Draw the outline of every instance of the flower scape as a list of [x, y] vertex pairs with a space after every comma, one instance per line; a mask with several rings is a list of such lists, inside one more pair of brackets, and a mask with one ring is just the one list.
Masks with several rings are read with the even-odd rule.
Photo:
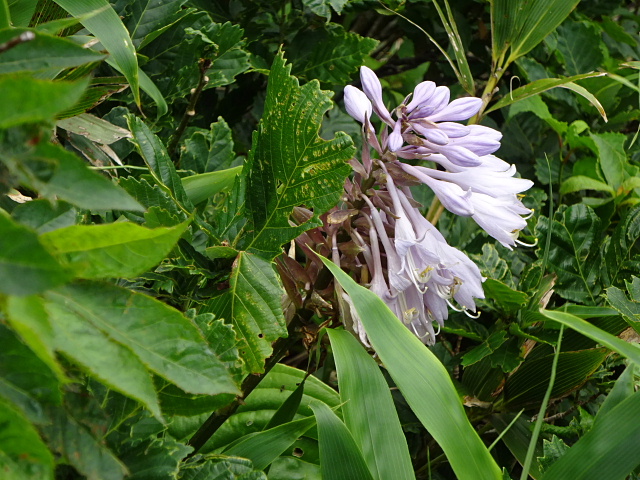
[[[532, 211], [521, 203], [520, 194], [533, 186], [533, 181], [516, 177], [516, 168], [493, 155], [500, 147], [501, 133], [487, 126], [458, 123], [474, 117], [481, 108], [482, 99], [472, 97], [450, 100], [450, 89], [428, 80], [420, 83], [402, 103], [390, 112], [383, 103], [381, 83], [373, 71], [363, 66], [360, 71], [362, 90], [348, 85], [343, 92], [347, 113], [362, 125], [363, 141], [360, 159], [352, 159], [353, 177], [347, 180], [342, 204], [324, 216], [325, 223], [322, 229], [333, 261], [359, 277], [360, 281], [381, 298], [395, 315], [425, 344], [432, 345], [451, 308], [473, 317], [478, 315], [475, 300], [484, 298], [482, 283], [485, 279], [476, 264], [463, 252], [449, 245], [439, 230], [421, 214], [419, 204], [412, 196], [409, 186], [424, 184], [431, 189], [442, 206], [455, 215], [470, 217], [491, 236], [508, 249], [522, 243], [518, 237]], [[367, 336], [347, 294], [336, 284], [338, 301], [345, 325], [358, 335], [363, 344], [369, 346]], [[296, 240], [303, 250], [323, 241], [315, 237], [319, 232], [309, 231]], [[373, 112], [382, 122], [377, 133], [371, 121]], [[416, 165], [425, 161], [431, 162], [430, 166]]]

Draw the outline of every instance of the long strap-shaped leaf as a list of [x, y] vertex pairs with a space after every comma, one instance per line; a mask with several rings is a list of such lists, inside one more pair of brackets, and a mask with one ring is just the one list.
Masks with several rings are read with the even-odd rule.
[[98, 38], [104, 47], [110, 54], [129, 83], [137, 105], [140, 106], [138, 67], [135, 48], [126, 28], [117, 14], [107, 0], [53, 0], [59, 5], [75, 17], [82, 17], [81, 22], [90, 32]]
[[444, 366], [395, 316], [377, 295], [356, 283], [337, 266], [327, 259], [320, 257], [350, 296], [372, 345], [416, 415], [442, 448], [459, 480], [502, 479], [500, 469], [468, 420], [455, 388]]
[[313, 410], [317, 420], [321, 470], [323, 480], [374, 480], [359, 449], [346, 426], [326, 404], [319, 402], [313, 402], [310, 406]]
[[343, 404], [342, 408], [345, 422], [359, 447], [374, 477], [383, 480], [391, 478], [396, 480], [415, 479], [408, 448], [388, 385], [375, 361], [349, 332], [342, 330], [328, 330], [337, 369], [340, 394]]

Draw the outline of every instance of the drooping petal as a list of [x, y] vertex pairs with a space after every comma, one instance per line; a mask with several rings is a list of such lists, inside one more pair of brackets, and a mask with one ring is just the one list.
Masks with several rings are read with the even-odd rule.
[[362, 66], [360, 70], [360, 75], [363, 89], [365, 94], [373, 103], [373, 109], [382, 120], [390, 126], [393, 126], [394, 122], [389, 112], [384, 104], [382, 94], [382, 88], [379, 80], [375, 73], [366, 66]]

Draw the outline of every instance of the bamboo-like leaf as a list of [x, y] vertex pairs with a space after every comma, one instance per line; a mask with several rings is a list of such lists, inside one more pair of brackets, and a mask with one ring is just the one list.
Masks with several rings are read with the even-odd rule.
[[182, 178], [182, 183], [187, 196], [193, 204], [197, 204], [211, 197], [217, 193], [232, 187], [236, 177], [242, 171], [242, 166], [200, 174]]
[[390, 478], [398, 480], [415, 479], [405, 436], [402, 430], [388, 385], [375, 361], [364, 350], [358, 341], [348, 331], [329, 329], [328, 331], [336, 364], [342, 407], [345, 423], [361, 450], [373, 477], [382, 480]]
[[11, 28], [11, 21], [10, 12], [7, 0], [0, 0], [0, 28]]
[[569, 479], [577, 480], [623, 479], [640, 464], [640, 421], [640, 392], [636, 392], [611, 409], [597, 415], [591, 430], [588, 432], [545, 472], [544, 480], [564, 480]]
[[310, 405], [313, 410], [317, 420], [320, 449], [320, 462], [323, 480], [345, 480], [349, 479], [368, 480], [374, 480], [360, 451], [348, 429], [328, 406], [319, 402], [314, 402]]
[[636, 345], [626, 342], [598, 328], [584, 320], [571, 314], [559, 311], [542, 310], [541, 313], [550, 319], [558, 322], [586, 336], [638, 364], [640, 364], [640, 348]]
[[[595, 72], [592, 72], [564, 78], [549, 78], [536, 80], [522, 87], [519, 87], [503, 97], [489, 108], [486, 113], [502, 108], [529, 97], [539, 94], [556, 87], [562, 87], [569, 83], [579, 80], [587, 78], [597, 77], [605, 75], [604, 73]], [[576, 92], [582, 95], [584, 93]]]
[[14, 0], [10, 6], [10, 12], [12, 23], [15, 27], [27, 27], [29, 24], [32, 18], [39, 0], [20, 0], [16, 1]]
[[608, 121], [607, 115], [603, 107], [596, 97], [583, 87], [573, 82], [569, 82], [558, 86], [570, 90], [582, 96], [590, 102], [598, 111], [606, 123]]
[[104, 47], [111, 55], [115, 63], [117, 64], [130, 85], [136, 104], [140, 107], [139, 79], [137, 58], [134, 45], [126, 28], [117, 14], [107, 0], [53, 0], [72, 15], [76, 17], [81, 17], [82, 24], [94, 35], [98, 38]]
[[337, 266], [327, 259], [320, 257], [326, 266], [338, 280], [353, 302], [371, 343], [414, 412], [444, 451], [459, 480], [502, 479], [500, 469], [468, 420], [459, 397], [447, 371], [437, 357], [404, 326], [376, 294], [357, 284]]

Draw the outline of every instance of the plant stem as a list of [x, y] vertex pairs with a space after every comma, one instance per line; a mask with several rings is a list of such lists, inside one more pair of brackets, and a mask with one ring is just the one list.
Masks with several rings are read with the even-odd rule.
[[[209, 80], [206, 74], [206, 72], [211, 65], [211, 60], [207, 59], [200, 59], [199, 66], [200, 75], [197, 87], [192, 90], [190, 101], [188, 106], [176, 131], [170, 141], [167, 148], [169, 155], [173, 158], [179, 142], [190, 120], [195, 114], [195, 108], [201, 93]], [[179, 168], [179, 158], [175, 165]]]

